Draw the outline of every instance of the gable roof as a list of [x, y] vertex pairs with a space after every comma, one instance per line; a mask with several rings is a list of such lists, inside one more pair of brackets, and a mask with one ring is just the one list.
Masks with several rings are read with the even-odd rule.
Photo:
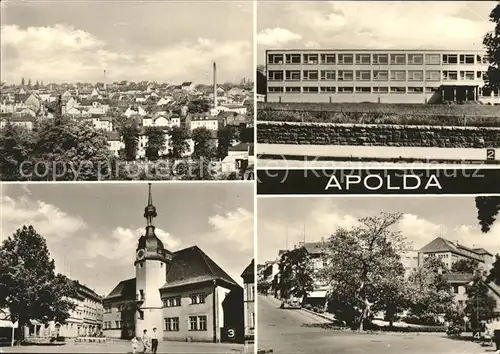
[[254, 281], [254, 259], [252, 259], [252, 260], [242, 273], [241, 276], [243, 279], [245, 283], [253, 283]]
[[483, 253], [478, 250], [475, 250], [462, 245], [445, 239], [441, 237], [437, 237], [432, 241], [419, 250], [420, 253], [445, 252], [451, 252], [467, 257], [471, 258], [472, 257], [469, 253], [475, 254], [477, 261], [483, 261], [481, 256]]
[[324, 253], [327, 251], [324, 249], [324, 245], [323, 242], [307, 242], [302, 245], [307, 251], [308, 253], [313, 254], [319, 254]]
[[131, 278], [133, 279], [124, 280], [119, 283], [110, 293], [110, 294], [106, 296], [104, 300], [115, 298], [121, 298], [124, 300], [136, 300], [136, 278]]

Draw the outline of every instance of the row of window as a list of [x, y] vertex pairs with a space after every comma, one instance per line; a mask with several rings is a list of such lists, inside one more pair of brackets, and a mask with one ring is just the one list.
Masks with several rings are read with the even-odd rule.
[[425, 76], [425, 81], [458, 80], [468, 80], [483, 79], [483, 71], [463, 71], [447, 70], [443, 71], [435, 70], [428, 70], [424, 72], [423, 70], [355, 70], [298, 70], [270, 70], [268, 73], [268, 81], [315, 81], [319, 80], [328, 81], [387, 81], [423, 81]]
[[325, 86], [315, 87], [269, 87], [267, 92], [274, 93], [284, 93], [282, 92], [291, 93], [425, 93], [423, 92], [430, 93], [435, 92], [440, 88], [436, 87], [367, 87], [339, 87]]
[[[188, 323], [188, 327], [189, 331], [207, 331], [207, 316], [189, 316]], [[166, 331], [179, 331], [179, 317], [170, 317], [164, 319], [165, 326], [164, 329]]]
[[321, 54], [311, 53], [303, 54], [295, 53], [289, 54], [268, 54], [268, 64], [311, 64], [346, 65], [423, 65], [425, 60], [425, 65], [458, 64], [488, 64], [488, 58], [484, 56], [472, 54], [406, 54], [402, 53], [394, 54], [352, 54], [342, 53], [342, 54], [328, 53]]
[[[176, 307], [181, 306], [181, 296], [177, 296], [173, 297], [170, 297], [163, 300], [163, 306], [166, 307]], [[206, 303], [205, 302], [206, 294], [202, 293], [198, 293], [196, 294], [192, 294], [189, 296], [191, 305], [200, 304]]]

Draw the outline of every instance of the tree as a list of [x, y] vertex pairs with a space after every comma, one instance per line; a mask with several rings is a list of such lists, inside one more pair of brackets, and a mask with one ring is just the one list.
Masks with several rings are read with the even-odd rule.
[[193, 159], [198, 159], [202, 158], [207, 159], [211, 159], [215, 154], [215, 150], [213, 145], [212, 132], [204, 127], [200, 127], [192, 130], [192, 139], [194, 143], [194, 150], [192, 156]]
[[36, 131], [34, 151], [35, 155], [34, 159], [39, 168], [33, 170], [32, 180], [98, 180], [109, 175], [111, 152], [108, 145], [106, 132], [94, 128], [90, 122], [84, 121], [75, 121], [70, 119], [62, 118], [43, 122]]
[[239, 136], [239, 140], [243, 143], [253, 143], [254, 141], [254, 129], [251, 127], [245, 127], [241, 129]]
[[485, 275], [482, 271], [476, 271], [470, 285], [466, 286], [466, 293], [468, 298], [465, 313], [470, 317], [472, 328], [478, 328], [481, 321], [486, 321], [495, 317], [495, 312], [496, 302], [489, 294], [489, 287], [488, 287]]
[[496, 90], [500, 89], [500, 4], [497, 4], [491, 12], [489, 17], [490, 21], [495, 24], [495, 29], [484, 36], [483, 40], [483, 44], [486, 48], [487, 55], [489, 59], [490, 64], [488, 70], [485, 75], [484, 79], [485, 81], [485, 85], [487, 88]]
[[29, 161], [33, 150], [33, 141], [31, 132], [24, 128], [15, 126], [9, 123], [0, 132], [0, 164], [2, 167], [0, 170], [0, 179], [6, 181], [13, 181], [26, 179], [22, 176], [22, 172], [21, 170], [23, 162]]
[[119, 131], [123, 142], [125, 146], [122, 152], [123, 157], [128, 161], [132, 161], [136, 160], [138, 150], [140, 130], [135, 121], [133, 121], [128, 124], [123, 125]]
[[217, 134], [218, 138], [217, 154], [217, 158], [222, 159], [224, 159], [228, 154], [228, 150], [231, 145], [231, 142], [234, 136], [234, 131], [235, 130], [230, 127], [225, 127], [223, 128], [218, 130]]
[[188, 113], [204, 113], [209, 111], [210, 107], [208, 100], [204, 99], [195, 99], [188, 102]]
[[287, 299], [292, 296], [304, 299], [306, 295], [314, 290], [313, 268], [309, 253], [307, 251], [304, 247], [300, 247], [285, 253], [281, 256], [278, 267], [279, 269], [279, 279], [276, 285], [282, 299]]
[[479, 265], [479, 262], [473, 259], [460, 259], [458, 260], [452, 264], [450, 271], [453, 273], [468, 273], [473, 274], [477, 269]]
[[27, 87], [30, 88], [31, 88], [31, 80], [29, 77]]
[[169, 131], [170, 139], [170, 145], [172, 148], [171, 152], [171, 156], [176, 159], [180, 159], [189, 149], [189, 145], [187, 141], [189, 137], [187, 133], [186, 129], [179, 127], [174, 127]]
[[500, 285], [500, 255], [496, 254], [494, 263], [493, 264], [492, 268], [489, 273], [487, 279], [488, 282], [493, 282], [497, 285]]
[[481, 229], [483, 233], [487, 233], [495, 221], [497, 215], [500, 210], [500, 197], [496, 196], [487, 196], [483, 197], [475, 197], [476, 206], [478, 213], [478, 218]]
[[0, 248], [0, 308], [9, 308], [12, 322], [19, 321], [19, 331], [18, 338], [22, 338], [23, 327], [29, 324], [29, 320], [36, 320], [45, 324], [53, 320], [63, 324], [69, 317], [69, 312], [76, 307], [76, 303], [70, 299], [78, 298], [76, 285], [64, 276], [59, 274], [55, 275], [55, 263], [51, 258], [44, 238], [36, 232], [30, 224], [17, 230], [12, 236], [4, 240]]
[[326, 257], [328, 265], [321, 270], [320, 275], [328, 285], [327, 299], [336, 305], [328, 307], [336, 314], [341, 313], [353, 328], [363, 330], [364, 323], [372, 317], [373, 313], [388, 307], [390, 302], [389, 297], [385, 295], [386, 291], [396, 291], [393, 286], [394, 282], [402, 281], [404, 270], [399, 253], [406, 248], [404, 237], [398, 231], [394, 231], [390, 229], [402, 219], [402, 213], [382, 213], [378, 216], [363, 218], [358, 221], [358, 225], [348, 230], [338, 229], [326, 242], [327, 255]]
[[166, 135], [162, 128], [156, 127], [147, 127], [146, 131], [147, 137], [148, 135], [148, 140], [146, 148], [146, 157], [150, 160], [157, 160], [161, 151], [165, 149], [166, 141]]
[[418, 324], [434, 325], [438, 323], [441, 316], [447, 316], [453, 312], [454, 308], [454, 298], [451, 285], [448, 282], [443, 272], [445, 266], [439, 258], [435, 257], [427, 257], [418, 269], [410, 275], [409, 280], [412, 296], [409, 315], [407, 317]]
[[26, 78], [22, 77], [21, 82], [21, 86], [24, 87], [25, 85], [25, 79]]

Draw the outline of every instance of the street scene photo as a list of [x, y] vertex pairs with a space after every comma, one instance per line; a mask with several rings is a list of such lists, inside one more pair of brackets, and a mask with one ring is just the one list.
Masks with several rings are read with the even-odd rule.
[[166, 180], [253, 180], [254, 99], [253, 28], [253, 7], [250, 1], [185, 2], [171, 1], [152, 2], [118, 1], [22, 1], [8, 0], [1, 3], [0, 163], [2, 167], [0, 179], [6, 181]]
[[258, 197], [257, 239], [257, 346], [260, 353], [311, 353], [444, 354], [500, 352], [500, 282], [500, 221], [497, 214], [500, 208], [500, 196], [437, 197], [433, 196], [374, 197]]
[[260, 168], [308, 167], [389, 166], [402, 163], [417, 166], [471, 164], [500, 164], [500, 5], [496, 2], [432, 2], [422, 1], [400, 2], [372, 2], [334, 1], [280, 2], [264, 1], [257, 4], [257, 77], [256, 81], [257, 119], [257, 153]]
[[254, 309], [253, 184], [249, 183], [139, 183], [122, 184], [20, 184], [2, 185], [1, 207], [0, 280], [0, 352], [73, 353], [249, 353], [254, 351], [255, 314]]

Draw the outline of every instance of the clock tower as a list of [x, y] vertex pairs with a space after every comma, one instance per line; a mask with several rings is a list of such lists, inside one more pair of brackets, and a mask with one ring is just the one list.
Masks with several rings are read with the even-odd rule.
[[154, 327], [161, 331], [163, 322], [162, 315], [162, 308], [163, 306], [159, 289], [166, 283], [166, 276], [172, 260], [172, 253], [164, 248], [164, 246], [160, 239], [155, 235], [155, 228], [153, 220], [157, 215], [156, 210], [152, 201], [151, 182], [149, 186], [148, 204], [145, 209], [144, 216], [147, 220], [145, 234], [139, 238], [135, 261], [136, 273], [136, 293], [137, 309], [135, 323], [135, 331], [137, 336], [142, 336], [144, 329], [148, 330], [149, 335]]

